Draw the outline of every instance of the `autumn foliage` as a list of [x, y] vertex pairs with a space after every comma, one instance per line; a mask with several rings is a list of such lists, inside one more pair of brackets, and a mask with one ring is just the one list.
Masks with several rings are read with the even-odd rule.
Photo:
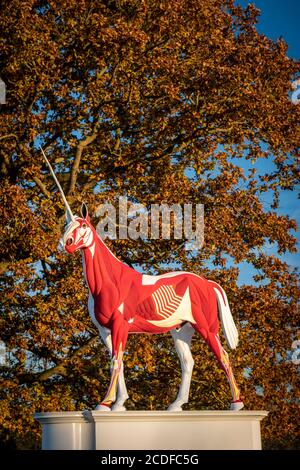
[[[235, 6], [232, 0], [23, 0], [1, 1], [0, 17], [1, 39], [0, 75], [7, 88], [7, 103], [0, 106], [0, 226], [1, 234], [0, 257], [1, 301], [0, 338], [7, 347], [6, 363], [0, 366], [0, 420], [2, 446], [30, 448], [39, 446], [40, 430], [32, 416], [35, 411], [79, 410], [94, 407], [104, 396], [109, 380], [109, 359], [87, 312], [87, 290], [83, 280], [80, 254], [68, 256], [57, 249], [64, 222], [64, 207], [38, 149], [39, 143], [44, 145], [74, 212], [78, 213], [81, 202], [85, 201], [94, 215], [99, 204], [106, 201], [115, 202], [120, 194], [140, 203], [202, 203], [205, 207], [205, 245], [199, 252], [185, 251], [183, 240], [108, 240], [109, 247], [120, 259], [147, 273], [159, 273], [176, 269], [192, 271], [218, 281], [226, 290], [240, 334], [239, 347], [231, 355], [236, 377], [247, 409], [265, 409], [271, 412], [263, 427], [264, 446], [274, 448], [296, 446], [297, 404], [299, 400], [299, 376], [290, 356], [299, 321], [297, 273], [286, 264], [282, 255], [295, 252], [295, 221], [288, 215], [279, 215], [278, 210], [281, 193], [295, 189], [299, 176], [296, 160], [298, 156], [300, 107], [290, 101], [291, 83], [299, 71], [299, 63], [287, 57], [287, 47], [283, 39], [275, 42], [258, 33], [255, 26], [258, 11], [251, 4], [245, 9]], [[169, 335], [139, 336], [130, 337], [125, 363], [129, 396], [128, 409], [165, 409], [174, 398], [180, 383], [180, 367]], [[225, 376], [200, 337], [195, 335], [192, 346], [195, 363], [189, 409], [228, 409], [231, 396]], [[249, 273], [248, 282], [239, 283], [239, 273], [247, 268]]]

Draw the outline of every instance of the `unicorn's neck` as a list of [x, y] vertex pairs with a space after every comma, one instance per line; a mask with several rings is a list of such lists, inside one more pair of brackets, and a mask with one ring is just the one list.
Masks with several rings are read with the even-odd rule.
[[93, 244], [88, 248], [83, 249], [84, 268], [86, 280], [92, 295], [95, 299], [101, 292], [101, 297], [105, 296], [110, 296], [110, 305], [116, 304], [115, 309], [123, 300], [123, 298], [127, 290], [126, 286], [130, 287], [130, 284], [133, 279], [142, 275], [137, 272], [116, 258], [113, 254], [95, 232]]
[[91, 293], [94, 297], [99, 294], [102, 288], [103, 281], [103, 277], [105, 274], [103, 271], [103, 266], [101, 266], [101, 261], [98, 254], [96, 248], [94, 241], [93, 244], [88, 248], [83, 249], [82, 254], [83, 252], [83, 264], [84, 272], [87, 284]]

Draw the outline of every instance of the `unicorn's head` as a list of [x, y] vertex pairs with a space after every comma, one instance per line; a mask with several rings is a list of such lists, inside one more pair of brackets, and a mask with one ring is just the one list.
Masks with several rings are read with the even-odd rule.
[[67, 224], [64, 234], [60, 242], [61, 246], [69, 253], [73, 253], [75, 251], [79, 249], [88, 248], [94, 243], [94, 230], [91, 224], [89, 219], [87, 206], [83, 202], [81, 209], [81, 217], [75, 216], [74, 220], [70, 220]]

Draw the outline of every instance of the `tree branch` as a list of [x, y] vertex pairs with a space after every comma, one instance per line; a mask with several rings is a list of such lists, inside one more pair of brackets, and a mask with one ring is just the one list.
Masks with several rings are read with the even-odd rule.
[[98, 135], [95, 131], [91, 136], [89, 136], [84, 140], [79, 143], [76, 153], [70, 176], [70, 183], [68, 193], [69, 196], [73, 191], [76, 183], [78, 170], [82, 154], [84, 148], [94, 141]]
[[95, 335], [87, 341], [84, 345], [80, 347], [72, 354], [63, 360], [58, 364], [40, 373], [32, 374], [20, 374], [18, 378], [20, 384], [25, 383], [42, 382], [47, 380], [56, 374], [64, 376], [68, 375], [67, 374], [67, 369], [66, 367], [69, 362], [75, 358], [88, 351], [93, 344], [95, 343], [98, 338], [98, 335]]
[[50, 194], [43, 183], [42, 182], [39, 177], [35, 176], [32, 177], [33, 180], [39, 188], [44, 195], [48, 198], [50, 198]]
[[58, 365], [46, 370], [40, 374], [37, 375], [36, 380], [40, 381], [44, 381], [56, 374], [65, 375], [66, 375], [66, 367], [67, 363], [82, 354], [89, 350], [89, 349], [95, 342], [98, 338], [98, 336], [94, 336], [88, 340], [88, 342], [76, 350], [75, 352], [65, 359], [61, 361]]
[[18, 140], [18, 138], [16, 134], [9, 134], [1, 136], [0, 137], [0, 141], [3, 140], [10, 138], [15, 138], [13, 139]]

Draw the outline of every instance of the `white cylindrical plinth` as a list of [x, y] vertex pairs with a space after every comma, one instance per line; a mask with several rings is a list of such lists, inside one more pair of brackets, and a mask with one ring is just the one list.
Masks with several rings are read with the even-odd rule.
[[261, 450], [260, 421], [269, 413], [265, 411], [187, 411], [178, 412], [158, 411], [144, 411], [110, 412], [92, 411], [90, 413], [95, 423], [95, 449], [100, 450], [108, 449], [113, 450], [236, 450]]
[[82, 412], [47, 412], [43, 413], [36, 413], [34, 416], [37, 421], [42, 425], [42, 450], [91, 450], [95, 448], [94, 441], [94, 423], [90, 421], [88, 417]]

